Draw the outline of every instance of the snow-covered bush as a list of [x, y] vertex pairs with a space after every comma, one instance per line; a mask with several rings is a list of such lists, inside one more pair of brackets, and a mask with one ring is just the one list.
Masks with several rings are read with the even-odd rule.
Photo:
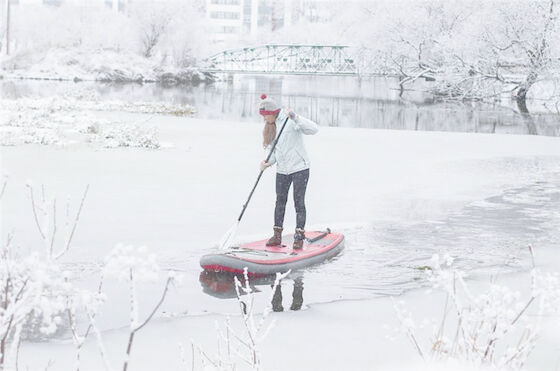
[[[76, 354], [76, 369], [80, 369], [81, 349], [90, 335], [94, 334], [106, 369], [111, 369], [106, 353], [101, 333], [96, 324], [97, 319], [101, 306], [107, 299], [102, 291], [105, 277], [115, 277], [129, 286], [130, 304], [130, 329], [123, 368], [127, 369], [135, 334], [152, 319], [162, 304], [170, 286], [178, 276], [172, 273], [168, 275], [161, 297], [148, 316], [141, 321], [137, 293], [137, 284], [143, 282], [153, 282], [158, 280], [160, 272], [155, 255], [150, 253], [145, 247], [137, 249], [131, 246], [117, 245], [106, 258], [97, 292], [78, 288], [79, 274], [66, 269], [60, 261], [69, 249], [73, 239], [87, 194], [88, 186], [75, 213], [71, 213], [69, 201], [63, 211], [57, 208], [57, 201], [48, 195], [43, 186], [38, 197], [33, 187], [28, 183], [32, 219], [43, 242], [41, 245], [24, 248], [14, 245], [14, 234], [8, 234], [6, 243], [1, 246], [0, 254], [0, 369], [17, 369], [19, 348], [22, 340], [28, 339], [49, 338], [64, 331], [70, 331]], [[0, 201], [6, 192], [7, 180], [0, 186]], [[59, 225], [61, 219], [59, 214], [64, 214], [63, 226]]]
[[[395, 309], [402, 326], [402, 330], [425, 361], [458, 361], [476, 369], [483, 367], [500, 370], [505, 369], [520, 370], [535, 347], [540, 330], [543, 315], [560, 311], [560, 278], [558, 274], [542, 273], [536, 267], [531, 270], [531, 290], [528, 298], [523, 298], [520, 293], [508, 287], [491, 283], [484, 293], [474, 294], [465, 280], [465, 273], [452, 267], [452, 259], [448, 257], [442, 263], [437, 255], [433, 257], [433, 268], [426, 271], [428, 279], [434, 289], [443, 290], [446, 294], [443, 318], [434, 327], [433, 334], [427, 342], [428, 347], [423, 347], [424, 343], [416, 334], [417, 325], [402, 303], [395, 305]], [[529, 310], [535, 315], [528, 315]]]
[[[95, 295], [76, 289], [72, 282], [72, 274], [64, 270], [58, 260], [69, 250], [87, 192], [87, 187], [79, 207], [72, 221], [70, 215], [70, 205], [66, 205], [64, 229], [57, 225], [57, 217], [56, 200], [48, 198], [43, 187], [38, 203], [32, 186], [28, 185], [30, 193], [32, 216], [40, 236], [43, 241], [43, 246], [25, 248], [15, 245], [13, 232], [9, 234], [6, 243], [1, 246], [0, 277], [0, 368], [16, 368], [20, 343], [23, 338], [34, 338], [51, 336], [65, 328], [69, 324], [65, 315], [70, 301], [88, 306]], [[7, 182], [4, 182], [0, 196], [4, 196]]]
[[[101, 130], [97, 127], [97, 133], [93, 135], [92, 142], [100, 142], [105, 148], [130, 147], [136, 147], [150, 149], [157, 149], [161, 147], [158, 138], [158, 132], [156, 128], [149, 128], [145, 129], [138, 125], [129, 125], [123, 124], [121, 125], [112, 125]], [[92, 130], [91, 125], [88, 130]]]
[[145, 123], [149, 122], [116, 122], [98, 117], [90, 111], [116, 111], [157, 114], [168, 114], [180, 116], [190, 115], [195, 112], [193, 106], [164, 103], [100, 101], [97, 96], [83, 92], [76, 96], [62, 96], [51, 98], [40, 98], [34, 99], [24, 98], [16, 100], [0, 100], [0, 145], [9, 146], [28, 144], [57, 145], [63, 146], [78, 142], [87, 142], [107, 148], [124, 147], [133, 147], [153, 149], [157, 149], [161, 147], [158, 137], [158, 129]]

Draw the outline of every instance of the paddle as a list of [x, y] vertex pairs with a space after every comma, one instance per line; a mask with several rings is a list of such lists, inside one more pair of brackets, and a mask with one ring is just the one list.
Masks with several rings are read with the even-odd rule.
[[[234, 238], [239, 224], [249, 203], [256, 188], [264, 172], [264, 169], [260, 171], [260, 172], [255, 183], [243, 208], [237, 220], [234, 224], [226, 233], [222, 238], [220, 242], [220, 249], [224, 250], [229, 248]], [[275, 140], [271, 149], [265, 161], [268, 162], [271, 156], [274, 151], [280, 137], [284, 129], [289, 118], [289, 115], [285, 120], [279, 133]]]

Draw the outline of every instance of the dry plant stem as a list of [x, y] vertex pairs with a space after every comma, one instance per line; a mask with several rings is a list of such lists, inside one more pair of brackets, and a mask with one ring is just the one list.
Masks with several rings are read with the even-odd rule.
[[[207, 359], [207, 361], [211, 363], [217, 370], [218, 366], [218, 363], [213, 360], [199, 347], [193, 343], [192, 342], [193, 350], [195, 346], [200, 355]], [[194, 356], [193, 358], [193, 371], [194, 369]], [[194, 350], [193, 351], [194, 353]]]
[[528, 245], [528, 248], [531, 255], [532, 261], [532, 265], [534, 269], [536, 267], [535, 262], [535, 258], [534, 251], [532, 245]]
[[[16, 305], [21, 299], [28, 282], [28, 278], [23, 282], [22, 286], [16, 295], [14, 299], [9, 298], [9, 288], [11, 284], [11, 280], [9, 276], [6, 281], [5, 293], [5, 297], [2, 304], [2, 308], [5, 312], [10, 302], [14, 303]], [[6, 350], [6, 345], [10, 334], [12, 330], [12, 326], [15, 318], [15, 313], [10, 316], [6, 330], [0, 342], [0, 353], [1, 351], [0, 360], [0, 366], [5, 366], [6, 356], [5, 358]]]
[[228, 360], [231, 360], [231, 342], [229, 341], [230, 337], [230, 329], [229, 322], [229, 318], [230, 317], [226, 318], [226, 335], [228, 340], [227, 343], [227, 352]]
[[416, 347], [416, 348], [423, 360], [425, 360], [425, 357], [414, 335], [410, 330], [408, 327], [407, 332], [410, 338], [413, 342]]
[[238, 340], [240, 343], [248, 348], [249, 348], [252, 346], [248, 343], [238, 335], [235, 332], [230, 326], [231, 325], [227, 324], [226, 327], [228, 329], [228, 333], [230, 330], [236, 340]]
[[55, 258], [56, 259], [57, 259], [66, 253], [69, 249], [80, 217], [83, 207], [89, 188], [89, 184], [88, 184], [85, 189], [84, 193], [82, 197], [78, 211], [76, 215], [72, 229], [69, 237], [65, 245], [64, 250], [59, 253]]
[[[250, 342], [249, 347], [251, 350], [252, 355], [254, 364], [256, 364], [257, 360], [257, 356], [255, 348], [256, 342], [253, 336], [251, 329], [251, 325], [250, 321], [249, 314], [252, 314], [253, 305], [253, 298], [251, 295], [249, 298], [249, 304], [247, 310], [243, 306], [244, 302], [241, 301], [239, 290], [237, 290], [238, 301], [240, 305], [240, 309], [243, 315], [243, 319], [246, 330], [247, 328], [247, 333]], [[251, 291], [248, 281], [247, 272], [245, 269], [245, 286], [244, 290], [248, 295]]]
[[19, 356], [19, 351], [21, 340], [21, 334], [23, 326], [20, 322], [15, 328], [14, 332], [12, 336], [12, 343], [10, 349], [10, 355], [9, 359], [14, 359], [16, 368], [17, 370], [17, 364]]
[[195, 371], [195, 347], [193, 342], [191, 340], [191, 349], [192, 353], [191, 366], [191, 371]]
[[[399, 314], [398, 317], [402, 327], [406, 328], [406, 334], [408, 338], [409, 338], [414, 345], [417, 350], [418, 353], [425, 362], [426, 359], [412, 331], [411, 330], [410, 326], [406, 325], [402, 318], [402, 315]], [[396, 309], [397, 308], [395, 304], [394, 305], [394, 300], [392, 297], [393, 305]]]
[[42, 230], [39, 222], [38, 219], [35, 201], [34, 198], [34, 194], [33, 189], [32, 187], [28, 185], [29, 190], [32, 204], [32, 208], [36, 225], [41, 236], [44, 240], [46, 238], [45, 235]]
[[14, 231], [10, 232], [9, 232], [7, 236], [7, 240], [2, 252], [2, 258], [6, 261], [7, 261], [10, 249], [10, 245], [14, 235]]
[[[531, 304], [532, 304], [535, 299], [535, 296], [531, 296], [531, 297], [524, 307], [517, 315], [513, 320], [510, 325], [511, 326], [515, 325], [515, 324], [521, 317], [526, 311]], [[489, 343], [484, 355], [485, 360], [488, 354], [491, 349], [493, 353], [494, 343], [499, 339], [493, 335], [495, 335], [496, 327], [497, 324], [495, 324], [492, 332], [492, 336], [493, 336]], [[532, 264], [533, 262], [533, 267], [535, 267], [534, 256], [532, 247], [529, 244], [529, 249], [531, 253], [531, 255], [533, 259]], [[502, 335], [505, 335], [508, 331], [509, 330], [505, 329]]]
[[172, 281], [171, 277], [167, 279], [165, 287], [161, 297], [158, 303], [149, 316], [143, 323], [143, 324], [136, 328], [135, 331], [137, 331], [144, 327], [152, 318], [163, 303], [170, 285]]
[[[75, 319], [70, 308], [70, 304], [67, 302], [67, 312], [69, 319], [70, 326], [74, 343], [76, 346], [76, 354], [77, 370], [79, 371], [80, 359], [80, 353], [81, 349], [85, 343], [93, 327], [93, 323], [91, 320], [86, 330], [85, 334], [81, 338], [78, 333]], [[102, 290], [103, 282], [103, 276], [101, 276], [100, 282], [98, 288], [98, 294], [101, 294]], [[93, 313], [90, 317], [94, 319], [97, 313]]]
[[435, 352], [438, 347], [441, 347], [441, 340], [443, 336], [445, 325], [446, 320], [448, 312], [449, 294], [449, 292], [446, 296], [446, 300], [445, 303], [443, 316], [437, 336], [436, 341], [433, 346], [431, 351]]
[[20, 370], [19, 369], [19, 359], [20, 349], [21, 341], [21, 337], [18, 337], [17, 347], [16, 352], [16, 362], [15, 360], [16, 371]]
[[530, 347], [534, 347], [534, 343], [533, 339], [535, 339], [537, 335], [534, 335], [528, 339], [527, 340], [518, 350], [518, 351], [505, 361], [504, 366], [506, 366], [512, 362], [516, 358]]
[[56, 232], [57, 231], [56, 212], [56, 200], [54, 200], [53, 203], [53, 231], [51, 239], [50, 249], [49, 256], [51, 256], [52, 258], [54, 245]]
[[2, 198], [5, 192], [7, 185], [7, 181], [8, 183], [7, 179], [5, 180], [4, 180], [0, 193], [0, 199]]
[[93, 315], [89, 312], [88, 311], [88, 316], [89, 320], [92, 325], [92, 329], [96, 337], [98, 348], [106, 370], [111, 371], [112, 369], [110, 366], [106, 357], [106, 353], [101, 333], [97, 327], [95, 323], [95, 319]]
[[[136, 332], [143, 328], [153, 317], [157, 311], [163, 303], [167, 293], [169, 286], [172, 281], [172, 277], [169, 277], [166, 282], [164, 290], [159, 301], [151, 313], [141, 325], [136, 327], [132, 327], [133, 323], [133, 319], [131, 315], [131, 330], [129, 337], [126, 353], [126, 358], [125, 362], [123, 366], [123, 371], [126, 371], [128, 368], [128, 364], [132, 347], [133, 342]], [[134, 286], [133, 288], [134, 278], [133, 273], [131, 268], [129, 277], [131, 285], [131, 314], [133, 313], [134, 308], [136, 305], [136, 299], [134, 293]]]
[[80, 344], [79, 340], [79, 336], [77, 332], [75, 320], [70, 309], [71, 308], [67, 308], [67, 312], [70, 325], [70, 328], [72, 333], [72, 337], [77, 349], [76, 350], [76, 369], [79, 371], [80, 359], [80, 352], [82, 344]]

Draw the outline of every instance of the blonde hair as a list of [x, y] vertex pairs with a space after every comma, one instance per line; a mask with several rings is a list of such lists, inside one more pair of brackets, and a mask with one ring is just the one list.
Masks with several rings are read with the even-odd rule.
[[276, 124], [275, 122], [271, 123], [266, 122], [264, 126], [263, 133], [263, 147], [265, 148], [275, 139], [276, 135]]

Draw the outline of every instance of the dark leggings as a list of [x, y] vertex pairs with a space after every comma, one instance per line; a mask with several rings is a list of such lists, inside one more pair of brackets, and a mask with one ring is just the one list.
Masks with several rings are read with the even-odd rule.
[[294, 187], [294, 191], [293, 191], [296, 214], [296, 228], [304, 229], [306, 220], [305, 196], [310, 170], [306, 169], [295, 173], [287, 175], [277, 173], [276, 176], [276, 196], [277, 194], [275, 212], [275, 226], [283, 227], [286, 205], [290, 186], [293, 181]]

